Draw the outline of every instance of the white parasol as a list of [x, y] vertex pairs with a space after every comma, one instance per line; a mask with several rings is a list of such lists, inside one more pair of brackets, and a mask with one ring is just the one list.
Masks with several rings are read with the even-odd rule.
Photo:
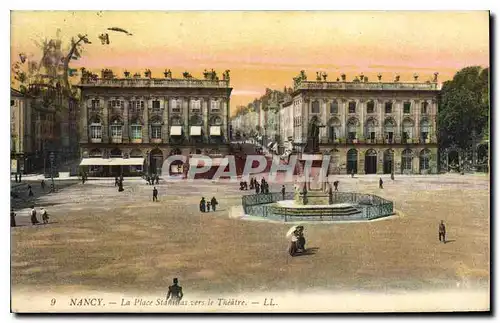
[[286, 235], [287, 238], [291, 238], [292, 235], [297, 228], [298, 225], [294, 225], [296, 226], [292, 226], [288, 231]]

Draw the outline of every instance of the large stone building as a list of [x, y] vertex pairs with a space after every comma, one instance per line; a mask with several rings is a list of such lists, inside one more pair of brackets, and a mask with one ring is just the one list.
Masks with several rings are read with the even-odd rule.
[[[361, 174], [404, 173], [420, 174], [437, 172], [437, 158], [436, 117], [438, 109], [437, 98], [440, 89], [436, 73], [431, 81], [419, 82], [416, 74], [412, 82], [402, 82], [397, 75], [393, 82], [383, 82], [379, 73], [377, 82], [369, 82], [363, 74], [349, 82], [343, 73], [338, 81], [326, 82], [326, 74], [318, 74], [315, 81], [308, 81], [304, 71], [294, 79], [295, 84], [289, 96], [281, 104], [281, 110], [287, 110], [289, 118], [293, 110], [293, 139], [294, 151], [302, 152], [307, 142], [309, 126], [314, 123], [320, 127], [319, 141], [320, 153], [331, 154], [330, 173], [349, 173], [353, 172]], [[281, 129], [287, 129], [283, 137], [289, 138], [290, 132], [288, 126], [281, 125]]]
[[103, 70], [100, 78], [96, 75], [84, 71], [80, 85], [82, 97], [80, 119], [81, 124], [80, 145], [82, 157], [81, 165], [87, 167], [86, 171], [91, 175], [109, 175], [151, 173], [161, 174], [163, 162], [168, 156], [181, 154], [187, 157], [194, 154], [224, 156], [229, 150], [230, 129], [229, 124], [229, 108], [231, 91], [228, 70], [223, 75], [223, 79], [219, 80], [215, 71], [204, 73], [204, 79], [196, 79], [186, 72], [183, 79], [173, 79], [170, 70], [164, 72], [165, 78], [153, 78], [149, 69], [145, 73], [145, 78], [136, 73], [132, 78], [127, 71], [124, 78], [118, 78], [109, 70]]
[[30, 162], [33, 151], [33, 135], [31, 104], [31, 97], [14, 89], [11, 88], [11, 97], [10, 106], [11, 118], [10, 122], [11, 126], [10, 130], [11, 134], [11, 173], [24, 173], [29, 171], [31, 167]]

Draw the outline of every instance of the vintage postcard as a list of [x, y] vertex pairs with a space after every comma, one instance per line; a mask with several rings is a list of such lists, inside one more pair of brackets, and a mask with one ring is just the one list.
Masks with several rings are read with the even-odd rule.
[[437, 312], [490, 310], [490, 33], [490, 13], [483, 11], [11, 11], [10, 167], [11, 311], [15, 313], [176, 313], [276, 313]]

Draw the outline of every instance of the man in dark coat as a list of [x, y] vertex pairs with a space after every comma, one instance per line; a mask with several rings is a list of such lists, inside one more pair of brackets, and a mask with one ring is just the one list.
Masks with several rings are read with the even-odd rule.
[[383, 182], [382, 178], [379, 178], [379, 188], [382, 189], [383, 189]]
[[282, 195], [282, 200], [285, 200], [285, 194], [286, 192], [285, 185], [282, 185], [281, 191]]
[[173, 281], [173, 285], [169, 286], [167, 296], [167, 300], [169, 303], [178, 304], [181, 300], [183, 297], [182, 286], [181, 288], [178, 284], [178, 279], [174, 277]]
[[155, 186], [153, 189], [153, 201], [158, 201], [158, 191]]
[[205, 212], [206, 210], [206, 202], [204, 197], [203, 196], [199, 204], [199, 208], [201, 212]]
[[45, 190], [45, 182], [42, 178], [41, 183], [41, 187], [44, 192]]
[[334, 185], [335, 191], [338, 191], [338, 187], [339, 181], [334, 181]]
[[446, 228], [443, 220], [442, 219], [439, 225], [439, 241], [445, 243], [446, 243]]
[[216, 208], [218, 204], [218, 202], [215, 197], [212, 197], [211, 202], [210, 200], [212, 208], [215, 213], [216, 209]]
[[34, 196], [31, 185], [28, 185], [28, 189], [29, 191], [28, 195], [29, 197], [33, 197]]
[[12, 227], [16, 227], [16, 219], [15, 221], [16, 214], [12, 208], [11, 207], [10, 218], [10, 226]]

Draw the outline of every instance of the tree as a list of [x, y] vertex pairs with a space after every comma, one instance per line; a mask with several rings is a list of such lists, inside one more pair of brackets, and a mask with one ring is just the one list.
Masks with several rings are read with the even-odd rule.
[[483, 133], [488, 130], [489, 124], [489, 68], [483, 69], [478, 66], [472, 66], [463, 69], [456, 73], [453, 79], [444, 83], [439, 98], [439, 110], [437, 124], [438, 122], [439, 135], [438, 140], [441, 147], [447, 147], [453, 144], [465, 149], [469, 144], [474, 131], [478, 134]]

